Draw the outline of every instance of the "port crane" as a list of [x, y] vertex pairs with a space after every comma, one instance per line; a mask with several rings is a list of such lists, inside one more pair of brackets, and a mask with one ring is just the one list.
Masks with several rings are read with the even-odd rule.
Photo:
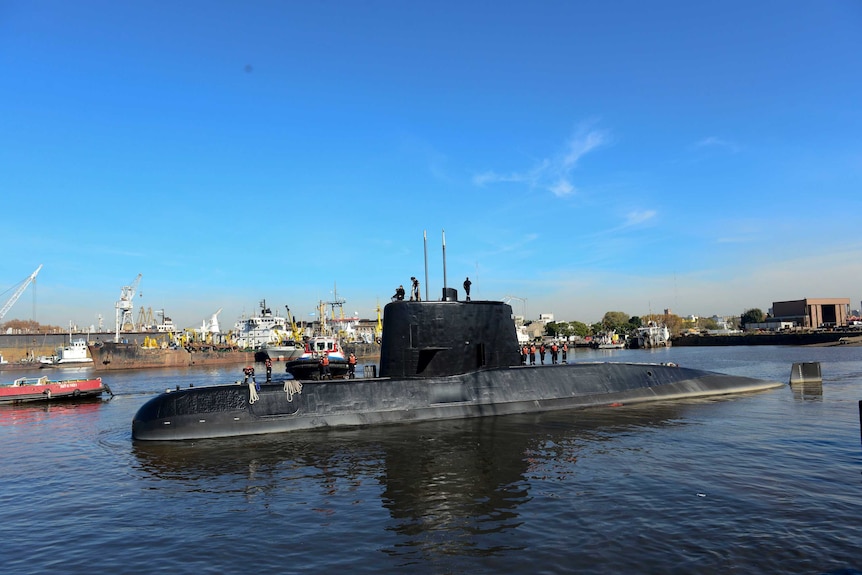
[[[145, 331], [149, 328], [155, 325], [154, 313], [151, 307], [145, 308], [142, 306], [139, 310], [137, 324], [142, 331]], [[157, 310], [156, 313], [161, 313], [163, 319], [164, 321], [164, 310]]]
[[130, 285], [122, 287], [120, 299], [116, 303], [116, 329], [115, 342], [119, 344], [120, 338], [120, 333], [126, 325], [130, 326], [132, 331], [135, 329], [135, 325], [133, 313], [133, 300], [138, 288], [142, 275], [139, 273], [135, 279]]
[[24, 280], [21, 283], [10, 298], [0, 310], [0, 322], [6, 314], [17, 301], [29, 285], [31, 283], [35, 281], [36, 277], [43, 266], [40, 264], [37, 269]]
[[300, 328], [297, 324], [294, 316], [292, 316], [288, 305], [285, 305], [286, 313], [286, 317], [291, 329], [291, 333], [293, 341], [301, 345], [303, 339], [302, 336], [302, 332]]

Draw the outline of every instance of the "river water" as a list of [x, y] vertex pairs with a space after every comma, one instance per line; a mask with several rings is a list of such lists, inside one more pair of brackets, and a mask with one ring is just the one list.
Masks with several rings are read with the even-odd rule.
[[[241, 366], [114, 372], [104, 378], [116, 395], [109, 400], [72, 404], [0, 407], [0, 558], [3, 573], [335, 573], [600, 573], [849, 573], [862, 568], [862, 449], [858, 403], [862, 398], [862, 347], [757, 347], [573, 352], [571, 360], [664, 362], [788, 382], [792, 362], [821, 361], [824, 384], [730, 397], [471, 420], [159, 444], [131, 441], [131, 418], [150, 396], [169, 387], [230, 382], [240, 378]], [[88, 374], [63, 369], [64, 377]]]

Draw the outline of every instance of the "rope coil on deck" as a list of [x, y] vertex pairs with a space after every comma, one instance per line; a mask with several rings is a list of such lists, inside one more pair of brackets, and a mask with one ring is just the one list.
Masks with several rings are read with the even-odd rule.
[[286, 380], [284, 384], [284, 392], [287, 393], [287, 398], [289, 402], [292, 402], [294, 394], [302, 394], [302, 383], [297, 380]]
[[256, 385], [253, 380], [248, 382], [249, 392], [249, 404], [253, 404], [259, 400], [259, 396], [256, 389]]

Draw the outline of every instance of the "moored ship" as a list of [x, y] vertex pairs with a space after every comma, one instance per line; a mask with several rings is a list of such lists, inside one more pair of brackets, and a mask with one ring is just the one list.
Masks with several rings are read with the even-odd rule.
[[[183, 330], [183, 334], [162, 311], [163, 321], [151, 332], [123, 332], [123, 328], [128, 325], [135, 326], [131, 319], [132, 302], [141, 277], [140, 273], [132, 284], [122, 288], [120, 300], [116, 303], [116, 332], [113, 341], [90, 341], [87, 346], [95, 370], [100, 371], [145, 368], [198, 366], [203, 365], [245, 363], [255, 360], [253, 354], [227, 342], [220, 332], [217, 317], [221, 310], [213, 314], [209, 322], [204, 321], [200, 330]], [[142, 344], [137, 341], [138, 335], [143, 338]]]
[[85, 339], [75, 339], [65, 346], [57, 349], [55, 355], [39, 357], [39, 361], [42, 366], [55, 367], [77, 367], [90, 365], [94, 362], [88, 354], [88, 347]]
[[671, 347], [671, 339], [669, 330], [665, 325], [661, 325], [655, 322], [651, 322], [646, 326], [637, 328], [635, 335], [631, 340], [632, 347], [642, 349], [648, 349], [666, 347]]
[[255, 361], [263, 361], [268, 358], [274, 361], [288, 361], [300, 357], [305, 351], [300, 331], [286, 305], [287, 317], [274, 314], [263, 299], [260, 303], [260, 312], [248, 318], [244, 317], [237, 321], [232, 332], [232, 342], [240, 348], [255, 351]]
[[179, 346], [147, 346], [136, 343], [107, 341], [90, 343], [88, 347], [93, 360], [93, 368], [99, 371], [143, 368], [174, 367], [247, 363], [254, 361], [254, 353], [241, 350], [233, 346], [223, 346], [204, 344], [190, 344], [183, 347]]

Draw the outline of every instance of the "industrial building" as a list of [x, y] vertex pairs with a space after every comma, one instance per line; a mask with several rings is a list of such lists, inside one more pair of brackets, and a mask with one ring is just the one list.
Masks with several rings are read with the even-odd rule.
[[773, 302], [771, 321], [792, 322], [798, 327], [807, 328], [826, 328], [847, 326], [850, 309], [850, 298], [807, 298], [800, 300]]

